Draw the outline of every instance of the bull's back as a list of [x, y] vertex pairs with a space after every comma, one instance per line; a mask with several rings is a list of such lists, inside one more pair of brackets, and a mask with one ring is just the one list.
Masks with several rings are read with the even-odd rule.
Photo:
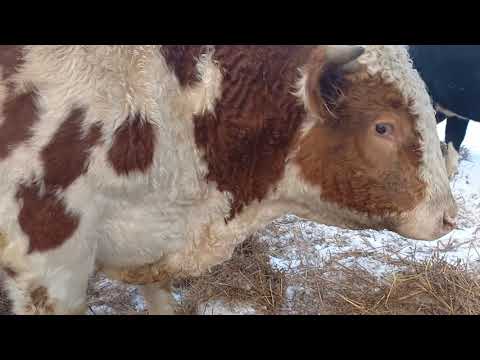
[[480, 46], [476, 45], [412, 45], [410, 48], [410, 53], [415, 66], [426, 83], [433, 100], [448, 109], [465, 117], [473, 119], [480, 119]]

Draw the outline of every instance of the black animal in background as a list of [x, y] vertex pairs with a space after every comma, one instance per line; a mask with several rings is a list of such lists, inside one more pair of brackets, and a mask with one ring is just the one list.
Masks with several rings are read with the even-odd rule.
[[469, 121], [480, 121], [480, 45], [409, 45], [409, 51], [415, 67], [425, 82], [437, 110], [437, 124], [447, 119], [445, 138], [447, 144], [451, 143], [458, 152], [466, 135]]

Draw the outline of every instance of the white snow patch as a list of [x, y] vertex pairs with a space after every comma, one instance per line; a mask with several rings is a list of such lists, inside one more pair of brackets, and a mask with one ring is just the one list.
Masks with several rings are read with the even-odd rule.
[[257, 313], [255, 309], [251, 306], [247, 304], [226, 304], [221, 300], [213, 300], [199, 305], [197, 309], [197, 314], [200, 315], [256, 315]]

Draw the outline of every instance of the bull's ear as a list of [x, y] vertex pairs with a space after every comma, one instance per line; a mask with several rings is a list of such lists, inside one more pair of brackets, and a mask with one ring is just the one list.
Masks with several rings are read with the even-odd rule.
[[307, 79], [305, 86], [307, 106], [321, 121], [327, 118], [335, 115], [335, 109], [339, 99], [342, 95], [342, 91], [345, 75], [357, 71], [361, 68], [358, 58], [364, 53], [365, 49], [360, 46], [350, 46], [330, 45], [323, 48], [320, 56], [314, 57], [313, 61], [308, 70]]

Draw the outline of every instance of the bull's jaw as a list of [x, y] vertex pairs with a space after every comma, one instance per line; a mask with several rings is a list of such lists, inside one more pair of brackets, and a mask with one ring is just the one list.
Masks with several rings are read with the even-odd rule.
[[[393, 231], [400, 235], [411, 239], [429, 241], [437, 240], [452, 230], [442, 228], [442, 224], [444, 212], [456, 214], [456, 205], [450, 191], [440, 191], [430, 194], [410, 212], [405, 214], [388, 214], [384, 216], [368, 216], [359, 212], [343, 208], [331, 203], [322, 200], [320, 187], [309, 184], [302, 178], [300, 170], [296, 165], [290, 163], [287, 167], [283, 178], [274, 193], [270, 194], [271, 198], [277, 200], [284, 213], [290, 213], [322, 224], [354, 230], [368, 229]], [[278, 211], [276, 215], [282, 216], [282, 211]]]

